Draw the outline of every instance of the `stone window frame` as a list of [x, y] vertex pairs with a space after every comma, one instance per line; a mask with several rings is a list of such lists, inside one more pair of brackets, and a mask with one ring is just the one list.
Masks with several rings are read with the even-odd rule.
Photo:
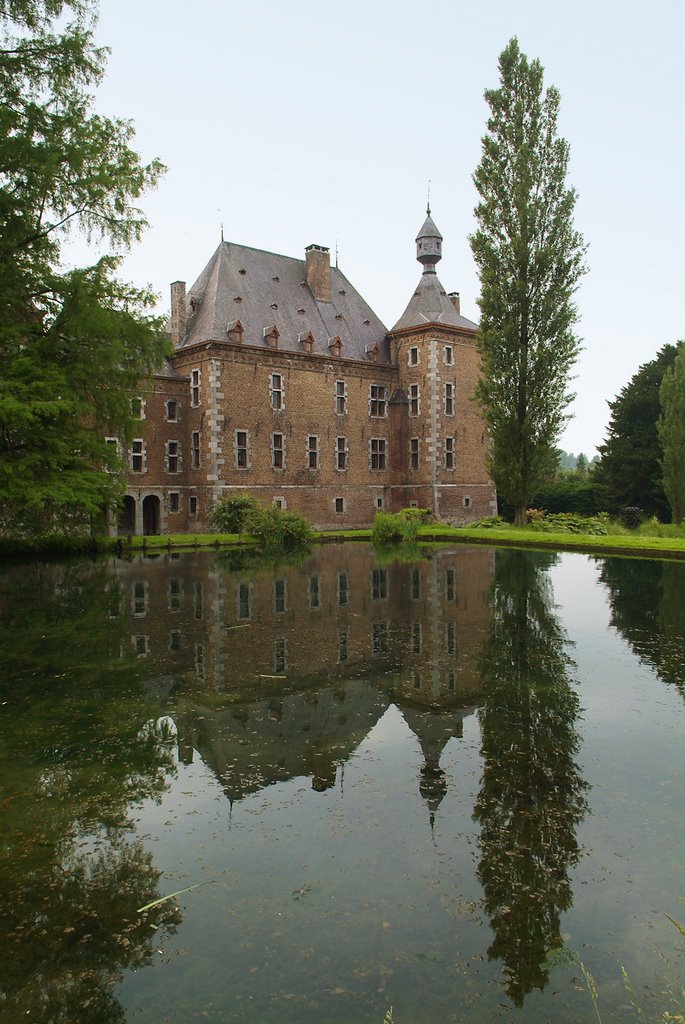
[[347, 472], [349, 465], [349, 445], [347, 436], [343, 435], [336, 436], [335, 457], [335, 468], [337, 472]]
[[179, 412], [180, 408], [180, 403], [175, 399], [167, 399], [165, 402], [165, 418], [166, 422], [178, 423], [180, 420]]
[[176, 475], [180, 473], [182, 469], [182, 455], [181, 444], [178, 440], [170, 439], [165, 442], [165, 469], [167, 473]]
[[170, 514], [176, 514], [181, 511], [180, 494], [178, 491], [170, 491], [167, 495], [167, 512]]
[[131, 416], [133, 419], [142, 421], [146, 419], [146, 400], [141, 396], [135, 396], [130, 399], [131, 412]]
[[134, 618], [141, 618], [146, 616], [149, 609], [149, 582], [142, 580], [134, 580], [131, 585], [131, 613]]
[[349, 603], [350, 595], [349, 574], [346, 570], [339, 570], [336, 575], [336, 598], [338, 607], [346, 607]]
[[272, 581], [272, 590], [273, 612], [277, 615], [285, 614], [288, 609], [288, 593], [287, 578], [283, 577], [279, 577]]
[[[244, 621], [252, 619], [253, 600], [253, 589], [251, 581], [239, 581], [236, 588], [236, 619], [240, 621]], [[243, 593], [247, 598], [243, 602]]]
[[456, 674], [453, 670], [449, 670], [446, 675], [446, 685], [447, 689], [451, 692], [456, 689]]
[[310, 610], [317, 611], [321, 609], [322, 605], [322, 595], [321, 578], [320, 574], [313, 574], [309, 576], [308, 585], [308, 606]]
[[444, 365], [450, 366], [454, 366], [454, 346], [446, 344], [443, 349], [443, 361]]
[[453, 472], [456, 467], [456, 437], [449, 435], [444, 438], [444, 467], [446, 471]]
[[383, 495], [376, 495], [374, 504], [376, 509], [381, 509], [385, 507], [384, 499]]
[[411, 652], [416, 655], [420, 655], [422, 653], [423, 643], [423, 636], [422, 623], [419, 619], [410, 623], [410, 630]]
[[349, 643], [350, 627], [346, 626], [338, 631], [337, 650], [337, 663], [339, 664], [348, 660], [349, 656]]
[[455, 620], [450, 620], [445, 623], [445, 653], [448, 655], [457, 655], [457, 633]]
[[[235, 468], [239, 470], [249, 470], [251, 467], [251, 455], [250, 434], [249, 430], [239, 429], [235, 429], [234, 434], [234, 452]], [[244, 443], [240, 442], [244, 437]], [[243, 457], [241, 453], [244, 453], [244, 462]]]
[[420, 391], [420, 386], [418, 382], [414, 382], [409, 385], [409, 415], [412, 417], [416, 417], [420, 415], [421, 400]]
[[462, 501], [462, 505], [464, 509], [470, 509], [472, 506], [472, 499], [470, 495], [464, 495]]
[[[271, 453], [271, 469], [280, 472], [286, 469], [286, 443], [285, 434], [281, 432], [274, 432], [271, 436], [271, 441], [270, 445]], [[278, 443], [276, 439], [280, 439]]]
[[316, 471], [321, 468], [320, 461], [320, 439], [318, 435], [307, 434], [306, 453], [307, 468], [312, 471]]
[[190, 403], [192, 408], [198, 408], [200, 404], [201, 372], [200, 368], [192, 368], [190, 372]]
[[383, 472], [387, 471], [388, 465], [388, 445], [387, 438], [381, 437], [373, 437], [369, 439], [369, 470], [373, 472]]
[[132, 438], [129, 457], [130, 472], [137, 474], [143, 474], [147, 472], [147, 448], [144, 438]]
[[277, 508], [283, 510], [287, 510], [287, 502], [285, 497], [281, 495], [277, 495], [272, 497], [272, 507]]
[[387, 415], [387, 390], [385, 385], [375, 383], [369, 385], [369, 416], [375, 418], [385, 418]]
[[411, 600], [416, 601], [421, 599], [422, 585], [421, 573], [420, 569], [416, 567], [412, 567], [410, 570], [410, 594]]
[[282, 412], [285, 408], [285, 396], [284, 377], [282, 373], [275, 371], [269, 374], [269, 399], [271, 408], [275, 412]]
[[452, 566], [445, 567], [445, 601], [456, 601], [456, 569]]
[[377, 567], [370, 570], [370, 593], [371, 599], [373, 602], [386, 600], [388, 596], [388, 574], [386, 568]]
[[171, 577], [168, 582], [167, 587], [167, 610], [171, 613], [181, 612], [183, 593], [183, 585], [181, 577]]
[[343, 515], [346, 510], [346, 505], [344, 496], [336, 496], [333, 500], [333, 508], [334, 514], [339, 515]]
[[388, 653], [390, 644], [390, 624], [388, 619], [374, 621], [370, 625], [371, 655], [375, 657], [381, 656]]
[[444, 394], [443, 405], [445, 416], [455, 416], [455, 394], [456, 390], [454, 382], [448, 381], [444, 385]]
[[416, 472], [420, 466], [420, 437], [411, 437], [409, 444], [409, 469]]
[[188, 511], [189, 517], [195, 517], [199, 515], [198, 495], [190, 495], [188, 500], [189, 502]]
[[342, 379], [336, 379], [334, 385], [334, 407], [336, 415], [348, 415], [348, 388], [346, 380]]
[[132, 634], [131, 639], [134, 655], [137, 657], [147, 657], [150, 653], [150, 638], [148, 635], [138, 634]]
[[182, 648], [182, 631], [176, 629], [169, 632], [169, 637], [168, 650], [173, 653], [179, 653]]
[[287, 637], [280, 637], [273, 640], [273, 671], [275, 675], [286, 675], [288, 670], [288, 641]]
[[408, 350], [408, 366], [416, 366], [420, 365], [420, 351], [418, 346], [411, 346]]
[[191, 432], [191, 469], [201, 469], [201, 430], [196, 430]]

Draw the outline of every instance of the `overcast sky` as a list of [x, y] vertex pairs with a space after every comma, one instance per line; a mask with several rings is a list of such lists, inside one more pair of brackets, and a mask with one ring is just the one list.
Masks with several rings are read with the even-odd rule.
[[514, 34], [524, 53], [543, 62], [546, 80], [561, 92], [560, 132], [571, 144], [570, 182], [577, 190], [576, 225], [589, 245], [588, 272], [577, 295], [584, 350], [576, 369], [574, 415], [560, 443], [567, 450], [591, 455], [607, 434], [608, 402], [664, 344], [685, 337], [685, 172], [685, 5], [681, 0], [623, 1], [592, 0], [482, 0], [477, 4], [445, 0], [337, 0], [183, 0], [100, 0], [99, 42], [112, 48], [107, 74], [96, 100], [99, 110], [135, 121], [138, 148], [146, 160], [157, 156], [169, 167], [159, 189], [143, 203], [152, 228], [124, 263], [124, 276], [137, 284], [151, 283], [166, 311], [171, 280], [195, 281], [219, 242], [222, 222], [226, 239], [300, 258], [309, 243], [338, 247], [340, 268], [390, 328], [401, 315], [419, 278], [414, 239], [424, 217], [429, 178], [432, 214], [445, 240], [439, 276], [446, 289], [461, 292], [463, 314], [478, 320], [478, 282], [468, 244], [476, 196], [472, 181], [487, 117], [483, 89], [498, 86], [497, 59]]

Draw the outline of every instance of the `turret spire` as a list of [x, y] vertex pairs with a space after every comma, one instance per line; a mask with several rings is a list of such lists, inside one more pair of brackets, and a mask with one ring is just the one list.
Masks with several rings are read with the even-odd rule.
[[426, 218], [416, 238], [417, 248], [417, 260], [424, 265], [424, 274], [436, 274], [435, 266], [441, 258], [441, 252], [442, 236], [431, 218], [430, 202], [428, 197], [426, 212]]

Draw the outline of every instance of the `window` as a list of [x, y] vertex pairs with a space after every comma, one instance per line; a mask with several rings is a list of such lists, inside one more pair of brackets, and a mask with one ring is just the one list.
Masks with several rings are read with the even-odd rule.
[[143, 657], [148, 656], [150, 652], [149, 637], [144, 635], [135, 635], [131, 637], [134, 654], [138, 657]]
[[166, 444], [166, 464], [167, 472], [172, 473], [179, 473], [180, 457], [180, 447], [178, 441], [168, 441]]
[[181, 632], [177, 630], [172, 630], [169, 635], [169, 644], [168, 646], [170, 651], [176, 653], [180, 652], [181, 648]]
[[386, 413], [386, 391], [385, 386], [379, 385], [370, 385], [369, 392], [369, 415], [375, 417], [385, 417]]
[[408, 361], [410, 366], [415, 366], [419, 364], [419, 350], [417, 346], [412, 346], [409, 350], [409, 357]]
[[419, 600], [421, 596], [421, 572], [419, 568], [412, 568], [410, 571], [410, 582], [411, 600]]
[[193, 369], [191, 372], [191, 407], [198, 407], [200, 403], [200, 369]]
[[387, 621], [372, 623], [371, 640], [371, 649], [374, 656], [388, 653], [389, 643], [389, 626]]
[[203, 583], [196, 581], [193, 588], [193, 598], [194, 618], [197, 620], [203, 620]]
[[338, 663], [345, 662], [348, 658], [348, 635], [349, 637], [348, 627], [339, 631], [338, 636]]
[[421, 676], [420, 672], [416, 671], [412, 671], [410, 674], [410, 678], [413, 688], [419, 690], [421, 689]]
[[272, 436], [272, 468], [280, 470], [285, 468], [285, 446], [284, 435], [280, 433], [274, 433]]
[[321, 600], [320, 589], [320, 575], [314, 575], [309, 578], [309, 605], [310, 609], [319, 609]]
[[270, 377], [270, 399], [271, 407], [275, 410], [280, 410], [284, 408], [284, 403], [283, 380], [282, 375], [278, 373], [273, 373]]
[[196, 516], [198, 513], [198, 497], [192, 494], [189, 498], [189, 516]]
[[418, 470], [419, 466], [419, 447], [420, 441], [418, 437], [414, 437], [410, 439], [410, 469], [414, 470]]
[[344, 514], [345, 508], [345, 503], [343, 497], [336, 497], [334, 500], [334, 508], [335, 514], [339, 515]]
[[168, 512], [173, 513], [178, 513], [180, 509], [180, 497], [178, 492], [169, 492], [167, 502], [168, 500]]
[[454, 655], [456, 652], [456, 627], [455, 622], [451, 621], [446, 624], [445, 645], [447, 655]]
[[251, 588], [250, 583], [242, 582], [238, 585], [237, 594], [237, 617], [242, 620], [251, 618]]
[[411, 416], [418, 416], [420, 411], [420, 391], [418, 383], [410, 384], [409, 393], [409, 411]]
[[444, 362], [447, 365], [453, 365], [454, 360], [453, 357], [453, 347], [449, 345], [445, 345], [443, 352]]
[[249, 469], [249, 432], [241, 430], [235, 430], [235, 460], [236, 468], [241, 469]]
[[287, 504], [286, 500], [284, 496], [274, 496], [272, 500], [272, 506], [276, 508], [285, 510], [287, 508]]
[[200, 468], [201, 436], [201, 431], [193, 431], [191, 437], [191, 465], [194, 470]]
[[285, 674], [287, 670], [287, 638], [279, 638], [274, 641], [273, 648], [273, 670], [275, 674]]
[[145, 447], [143, 439], [138, 438], [132, 441], [130, 460], [130, 467], [132, 472], [137, 473], [143, 473], [145, 470]]
[[447, 683], [447, 689], [450, 691], [454, 691], [456, 682], [456, 675], [454, 671], [451, 671], [447, 673], [446, 681]]
[[375, 507], [378, 509], [382, 509], [384, 506], [384, 500], [382, 495], [377, 495], [375, 499]]
[[452, 471], [455, 467], [455, 437], [447, 436], [444, 441], [444, 465], [446, 470]]
[[350, 591], [348, 574], [344, 570], [337, 573], [337, 602], [340, 607], [348, 605]]
[[411, 624], [411, 648], [413, 654], [421, 654], [422, 646], [422, 626], [421, 622], [415, 622]]
[[445, 572], [445, 592], [446, 600], [450, 601], [454, 601], [456, 596], [456, 572], [454, 568], [447, 568]]
[[374, 601], [387, 599], [387, 569], [376, 568], [371, 571], [371, 596]]
[[145, 582], [134, 582], [132, 589], [132, 612], [135, 617], [142, 617], [146, 615], [148, 602], [148, 589]]
[[143, 420], [146, 418], [145, 413], [145, 408], [146, 404], [145, 400], [140, 397], [133, 397], [131, 400], [131, 416], [135, 419]]
[[166, 420], [169, 422], [178, 422], [178, 404], [176, 400], [168, 400], [166, 403]]
[[454, 415], [454, 384], [450, 382], [446, 382], [444, 389], [444, 411], [446, 415]]
[[169, 580], [167, 592], [168, 604], [168, 610], [171, 612], [176, 612], [181, 609], [182, 591], [181, 581], [180, 578], [174, 577]]
[[471, 508], [472, 501], [470, 496], [464, 496], [463, 499], [462, 503], [464, 508], [467, 509]]
[[348, 447], [347, 438], [344, 436], [338, 436], [336, 439], [336, 469], [339, 471], [346, 471], [348, 467]]
[[344, 380], [335, 380], [335, 412], [339, 415], [343, 415], [347, 413], [347, 386]]
[[319, 438], [314, 435], [308, 435], [307, 444], [307, 464], [309, 469], [314, 470], [319, 469]]
[[371, 438], [369, 442], [370, 462], [370, 470], [382, 471], [387, 468], [387, 443], [385, 438]]
[[205, 679], [204, 651], [204, 645], [200, 643], [196, 643], [194, 646], [194, 652], [195, 672], [198, 679]]
[[286, 583], [285, 579], [277, 579], [273, 581], [273, 602], [274, 612], [277, 614], [282, 614], [286, 611], [287, 605], [287, 598]]

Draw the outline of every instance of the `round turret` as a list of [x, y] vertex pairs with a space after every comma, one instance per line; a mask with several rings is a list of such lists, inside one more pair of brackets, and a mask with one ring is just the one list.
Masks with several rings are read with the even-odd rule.
[[429, 205], [426, 218], [416, 239], [417, 247], [417, 260], [424, 265], [424, 273], [435, 273], [435, 265], [441, 258], [442, 237], [431, 217]]

